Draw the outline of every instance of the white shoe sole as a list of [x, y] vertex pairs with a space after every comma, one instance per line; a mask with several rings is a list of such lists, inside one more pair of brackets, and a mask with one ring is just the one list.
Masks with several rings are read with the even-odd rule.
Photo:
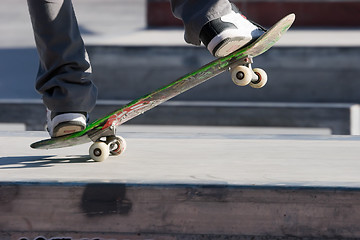
[[[86, 118], [83, 114], [79, 113], [65, 113], [54, 117], [48, 124], [47, 128], [49, 133], [51, 137], [58, 137], [76, 132], [82, 131], [86, 126], [87, 119]], [[47, 119], [50, 119], [49, 115]]]
[[233, 12], [222, 17], [221, 16], [221, 21], [231, 23], [235, 25], [237, 29], [229, 29], [222, 32], [213, 38], [209, 43], [207, 47], [210, 52], [217, 57], [222, 57], [227, 55], [241, 48], [247, 44], [251, 41], [261, 36], [264, 32], [245, 18], [238, 13]]
[[250, 37], [239, 37], [239, 31], [236, 29], [230, 29], [225, 31], [213, 38], [210, 42], [207, 47], [210, 52], [213, 53], [214, 56], [218, 57], [222, 57], [227, 55], [233, 52], [242, 47], [252, 40], [252, 38]]

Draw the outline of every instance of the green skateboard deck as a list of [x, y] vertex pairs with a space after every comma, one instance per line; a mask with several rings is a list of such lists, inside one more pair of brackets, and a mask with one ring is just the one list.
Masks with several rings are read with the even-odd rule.
[[[263, 70], [257, 71], [251, 69], [252, 58], [264, 53], [272, 47], [292, 25], [295, 19], [295, 14], [289, 14], [274, 25], [264, 34], [254, 42], [234, 52], [227, 56], [219, 58], [180, 78], [173, 82], [131, 102], [117, 110], [89, 124], [83, 131], [68, 135], [56, 138], [47, 139], [33, 143], [31, 147], [37, 149], [50, 149], [66, 147], [92, 142], [99, 142], [100, 138], [109, 137], [106, 141], [102, 141], [103, 145], [90, 148], [90, 154], [93, 159], [97, 161], [96, 156], [105, 151], [105, 155], [111, 153], [115, 155], [120, 154], [124, 147], [120, 148], [120, 145], [125, 143], [123, 139], [115, 138], [115, 132], [116, 126], [120, 125], [145, 112], [174, 97], [208, 80], [225, 71], [231, 70], [233, 81], [239, 85], [253, 84], [255, 88], [259, 82], [267, 79], [266, 74]], [[104, 150], [105, 145], [111, 145], [109, 151]]]

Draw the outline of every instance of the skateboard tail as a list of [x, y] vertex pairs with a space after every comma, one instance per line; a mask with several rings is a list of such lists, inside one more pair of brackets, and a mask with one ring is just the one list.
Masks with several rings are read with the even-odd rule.
[[[243, 51], [248, 53], [246, 54], [252, 57], [255, 57], [262, 54], [267, 51], [277, 43], [280, 38], [287, 32], [294, 22], [296, 17], [294, 13], [291, 13], [272, 26], [270, 29], [268, 29], [266, 33], [261, 36], [254, 42], [248, 46]], [[242, 51], [234, 53], [236, 54], [233, 55], [239, 59], [243, 57], [244, 57], [241, 53]], [[273, 31], [273, 29], [275, 29], [279, 27], [280, 25], [282, 30], [278, 31]], [[230, 58], [232, 55], [231, 53], [228, 57]], [[227, 60], [229, 59], [225, 59], [223, 60]]]

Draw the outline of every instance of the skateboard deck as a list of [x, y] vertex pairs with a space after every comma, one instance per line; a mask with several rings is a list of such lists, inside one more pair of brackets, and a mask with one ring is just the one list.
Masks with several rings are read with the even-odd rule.
[[[295, 19], [295, 14], [289, 14], [276, 23], [259, 38], [250, 44], [224, 57], [219, 58], [176, 80], [165, 86], [154, 91], [131, 102], [117, 110], [89, 124], [83, 131], [60, 137], [42, 140], [31, 144], [31, 147], [37, 149], [50, 149], [68, 147], [91, 142], [100, 143], [100, 146], [90, 148], [90, 156], [96, 161], [101, 161], [104, 159], [96, 159], [96, 155], [101, 155], [104, 150], [105, 155], [111, 153], [116, 156], [123, 151], [125, 142], [122, 138], [115, 137], [116, 126], [120, 125], [145, 112], [174, 97], [210, 79], [223, 72], [230, 70], [234, 82], [239, 85], [245, 85], [249, 83], [255, 87], [262, 87], [267, 78], [266, 73], [260, 69], [251, 69], [252, 59], [270, 49], [292, 25]], [[105, 151], [104, 143], [107, 146], [111, 145], [109, 152]], [[105, 141], [99, 139], [107, 137]]]

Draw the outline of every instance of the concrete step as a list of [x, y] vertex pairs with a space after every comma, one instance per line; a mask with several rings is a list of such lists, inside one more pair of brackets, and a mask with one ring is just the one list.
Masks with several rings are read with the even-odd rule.
[[[269, 78], [267, 86], [262, 89], [253, 89], [249, 87], [238, 87], [233, 84], [228, 73], [222, 74], [177, 97], [176, 100], [204, 101], [287, 102], [307, 102], [360, 103], [360, 96], [357, 90], [360, 86], [356, 76], [360, 76], [360, 48], [356, 46], [316, 47], [305, 46], [297, 47], [286, 46], [282, 47], [275, 47], [261, 56], [254, 59], [253, 67], [259, 67], [265, 69]], [[93, 45], [88, 47], [93, 69], [95, 82], [99, 88], [99, 99], [133, 99], [146, 94], [153, 90], [165, 85], [215, 59], [203, 48], [187, 46], [104, 46], [97, 46]]]
[[0, 238], [5, 240], [16, 239], [129, 239], [141, 240], [150, 239], [301, 239], [360, 239], [359, 220], [360, 177], [358, 173], [359, 137], [349, 136], [309, 136], [239, 135], [236, 130], [224, 132], [221, 128], [208, 132], [194, 128], [185, 132], [175, 127], [163, 134], [159, 134], [159, 128], [142, 132], [135, 128], [122, 132], [128, 143], [127, 153], [118, 157], [112, 157], [101, 163], [90, 162], [87, 155], [88, 145], [52, 150], [32, 150], [29, 143], [46, 137], [46, 133], [27, 132], [9, 133], [0, 131]]
[[[357, 104], [330, 103], [281, 103], [269, 102], [265, 103], [257, 102], [207, 102], [185, 101], [168, 101], [149, 111], [144, 114], [133, 119], [126, 124], [170, 125], [190, 125], [213, 126], [231, 126], [254, 127], [278, 127], [301, 128], [312, 128], [327, 129], [333, 134], [352, 135], [356, 135], [360, 134], [360, 106]], [[5, 123], [24, 123], [27, 130], [43, 130], [45, 125], [45, 109], [40, 100], [19, 100], [4, 100], [0, 101], [0, 112], [5, 113], [0, 115], [0, 122]], [[128, 103], [130, 101], [115, 101], [99, 100], [94, 110], [91, 115], [91, 121], [98, 119]]]
[[[305, 46], [291, 46], [295, 39], [302, 36], [317, 36], [314, 41], [319, 45], [323, 37], [330, 38], [332, 33], [310, 33], [292, 32], [285, 36], [290, 38], [261, 56], [254, 59], [254, 67], [261, 67], [267, 71], [269, 79], [267, 86], [262, 89], [253, 89], [249, 87], [238, 87], [233, 84], [227, 72], [179, 96], [176, 100], [205, 101], [243, 101], [250, 102], [254, 101], [285, 102], [321, 102], [360, 103], [360, 96], [357, 91], [360, 87], [360, 81], [356, 80], [360, 73], [360, 46], [343, 46], [352, 43], [338, 41], [339, 46], [329, 46], [332, 42], [317, 46], [309, 46], [310, 41], [304, 41]], [[173, 81], [184, 75], [213, 60], [213, 58], [205, 49], [181, 45], [154, 45], [150, 46], [134, 45], [128, 45], [131, 39], [138, 39], [149, 35], [163, 39], [168, 36], [177, 39], [181, 38], [181, 31], [171, 32], [164, 32], [136, 34], [123, 43], [124, 45], [112, 45], [113, 41], [99, 45], [89, 45], [88, 49], [93, 67], [94, 79], [99, 89], [99, 98], [113, 100], [134, 99]], [[32, 49], [0, 50], [4, 55], [3, 59], [0, 59], [2, 74], [0, 78], [0, 98], [35, 98], [39, 95], [34, 91], [34, 84], [38, 62], [36, 50]], [[360, 35], [355, 32], [346, 34], [350, 38], [357, 39], [360, 44]]]
[[[302, 102], [359, 102], [359, 96], [356, 91], [359, 87], [359, 82], [356, 77], [360, 74], [359, 60], [360, 31], [352, 30], [323, 30], [298, 30], [288, 32], [275, 47], [263, 55], [255, 59], [254, 67], [263, 67], [269, 74], [269, 82], [266, 88], [259, 90], [254, 90], [250, 88], [238, 88], [233, 85], [228, 74], [223, 74], [181, 96], [178, 100], [241, 101]], [[100, 99], [132, 99], [168, 83], [215, 59], [202, 47], [198, 48], [186, 45], [183, 40], [183, 30], [143, 30], [121, 35], [84, 35], [92, 62], [95, 80], [100, 90]], [[0, 48], [0, 68], [1, 72], [0, 83], [0, 98], [37, 98], [34, 88], [34, 82], [38, 65], [38, 59], [36, 49], [32, 48]]]

